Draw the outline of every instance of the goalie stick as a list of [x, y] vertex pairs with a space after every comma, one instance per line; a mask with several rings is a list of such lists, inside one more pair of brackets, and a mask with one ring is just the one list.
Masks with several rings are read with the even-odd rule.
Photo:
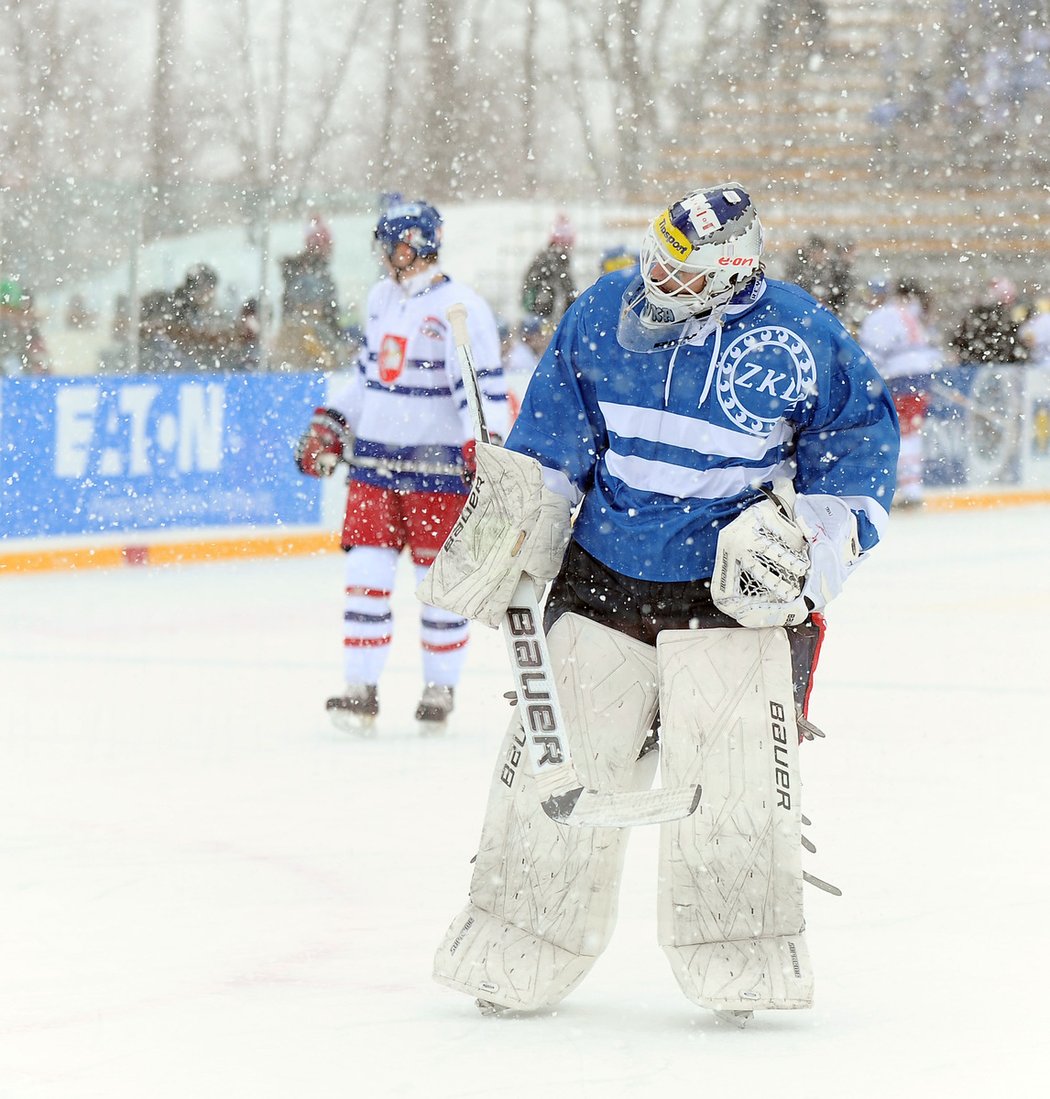
[[[501, 627], [515, 677], [515, 694], [535, 780], [545, 814], [557, 823], [577, 826], [624, 827], [675, 820], [689, 816], [699, 805], [701, 787], [697, 784], [677, 788], [605, 793], [586, 788], [573, 763], [545, 636], [534, 582], [525, 574], [518, 582]], [[468, 332], [466, 308], [457, 302], [446, 311], [462, 370], [464, 388], [479, 442], [492, 442], [485, 421], [475, 362]]]

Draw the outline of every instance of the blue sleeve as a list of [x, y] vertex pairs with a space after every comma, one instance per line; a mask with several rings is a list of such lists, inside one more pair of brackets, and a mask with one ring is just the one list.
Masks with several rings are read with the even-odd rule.
[[858, 516], [858, 530], [863, 550], [868, 550], [879, 540], [875, 520], [883, 519], [890, 508], [895, 488], [900, 432], [893, 400], [872, 362], [844, 329], [831, 335], [831, 364], [827, 382], [818, 394], [810, 422], [803, 424], [797, 442], [795, 488], [801, 493], [834, 495], [845, 499]]
[[582, 322], [581, 304], [578, 300], [565, 314], [530, 380], [520, 411], [506, 443], [509, 448], [533, 457], [545, 467], [563, 472], [582, 494], [591, 488], [598, 453], [606, 447], [605, 432], [594, 390], [582, 369], [581, 357], [587, 357], [586, 343], [579, 339], [579, 328]]

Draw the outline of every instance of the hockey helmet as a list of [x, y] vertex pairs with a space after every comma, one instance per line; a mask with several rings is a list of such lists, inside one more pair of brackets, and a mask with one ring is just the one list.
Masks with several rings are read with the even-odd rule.
[[1005, 276], [999, 276], [990, 278], [987, 284], [986, 293], [987, 298], [990, 303], [1008, 307], [1013, 305], [1017, 298], [1017, 288], [1015, 283], [1009, 278]]
[[645, 302], [640, 315], [641, 324], [656, 326], [679, 323], [725, 305], [762, 273], [763, 230], [752, 200], [741, 184], [730, 182], [708, 189], [692, 191], [663, 212], [650, 224], [643, 241], [640, 256]]
[[552, 246], [570, 249], [574, 246], [576, 237], [575, 230], [567, 214], [559, 213], [556, 218], [550, 234], [549, 241]]
[[605, 274], [615, 271], [622, 271], [637, 266], [639, 261], [637, 253], [632, 252], [623, 244], [604, 250], [600, 257], [599, 264], [599, 274]]
[[437, 209], [423, 200], [393, 204], [388, 207], [379, 218], [375, 231], [375, 238], [385, 255], [390, 256], [398, 243], [405, 242], [421, 257], [437, 256], [441, 243], [443, 221]]

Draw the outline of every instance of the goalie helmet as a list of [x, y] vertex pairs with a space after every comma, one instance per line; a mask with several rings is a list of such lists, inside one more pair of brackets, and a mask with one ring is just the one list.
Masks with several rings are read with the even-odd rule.
[[388, 207], [379, 218], [375, 231], [375, 238], [385, 255], [390, 256], [398, 243], [405, 242], [421, 257], [437, 256], [441, 243], [443, 222], [441, 216], [435, 207], [423, 201], [397, 203]]
[[641, 247], [641, 265], [645, 302], [638, 317], [645, 326], [673, 325], [723, 306], [762, 273], [763, 230], [749, 194], [738, 183], [731, 182], [709, 189], [691, 192], [664, 211], [650, 224]]

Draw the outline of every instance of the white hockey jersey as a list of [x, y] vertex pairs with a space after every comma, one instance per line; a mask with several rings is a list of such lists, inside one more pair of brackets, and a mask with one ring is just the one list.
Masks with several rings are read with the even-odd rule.
[[1040, 312], [1029, 318], [1022, 326], [1019, 334], [1029, 350], [1030, 364], [1044, 368], [1050, 367], [1050, 313]]
[[936, 343], [936, 338], [923, 318], [919, 302], [895, 300], [876, 308], [864, 319], [859, 330], [857, 341], [875, 365], [883, 379], [887, 381], [933, 373], [943, 366], [943, 353]]
[[369, 291], [364, 345], [350, 380], [328, 403], [345, 417], [355, 436], [351, 478], [402, 491], [465, 492], [461, 447], [474, 433], [446, 309], [458, 302], [467, 308], [469, 331], [488, 428], [505, 438], [509, 428], [506, 384], [500, 360], [500, 343], [493, 311], [476, 292], [432, 268], [402, 285], [387, 277]]

